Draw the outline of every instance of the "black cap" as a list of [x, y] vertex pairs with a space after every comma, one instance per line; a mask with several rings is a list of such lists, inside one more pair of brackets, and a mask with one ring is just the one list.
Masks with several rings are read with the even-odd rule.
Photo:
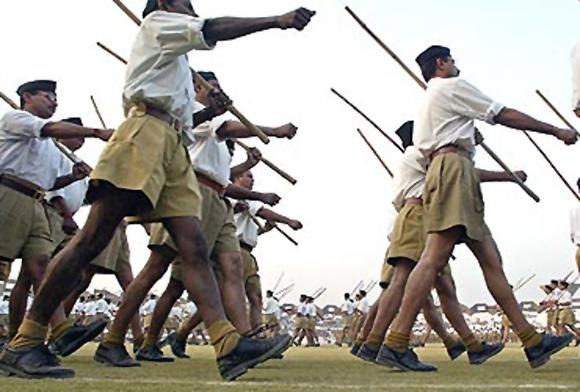
[[405, 149], [409, 146], [413, 145], [413, 136], [414, 122], [412, 121], [407, 121], [398, 128], [395, 132], [399, 137], [402, 143], [404, 149]]
[[209, 81], [213, 80], [218, 81], [217, 77], [214, 72], [208, 71], [200, 71], [198, 72], [197, 72], [199, 76], [201, 76], [204, 80]]
[[433, 45], [428, 48], [418, 55], [415, 60], [421, 68], [427, 62], [435, 58], [439, 58], [446, 57], [450, 56], [450, 49], [446, 47], [437, 45]]
[[56, 82], [49, 80], [37, 80], [35, 81], [27, 82], [20, 86], [17, 90], [17, 94], [21, 97], [23, 93], [28, 92], [40, 91], [56, 93]]
[[64, 122], [66, 122], [74, 124], [81, 126], [83, 126], [83, 123], [81, 118], [77, 117], [70, 117], [72, 118], [68, 118], [61, 120]]
[[155, 11], [159, 10], [157, 0], [147, 0], [147, 1], [146, 5], [142, 13], [142, 17], [144, 18], [151, 13]]
[[360, 292], [359, 292], [361, 296], [366, 296], [367, 294], [365, 290], [360, 290]]

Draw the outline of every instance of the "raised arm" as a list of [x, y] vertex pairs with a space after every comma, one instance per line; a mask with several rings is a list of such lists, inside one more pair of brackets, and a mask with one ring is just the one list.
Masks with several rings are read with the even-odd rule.
[[300, 8], [296, 10], [279, 16], [256, 18], [247, 18], [223, 17], [207, 20], [203, 28], [203, 33], [206, 40], [212, 43], [234, 39], [265, 30], [277, 28], [282, 29], [290, 29], [303, 30], [310, 21], [315, 12], [304, 8]]
[[495, 116], [494, 121], [499, 124], [512, 128], [522, 130], [526, 130], [551, 135], [557, 138], [567, 144], [574, 144], [578, 138], [574, 130], [559, 128], [547, 123], [542, 122], [526, 114], [514, 109], [508, 108], [504, 108]]
[[256, 148], [251, 148], [246, 152], [247, 156], [246, 160], [240, 164], [235, 166], [230, 169], [230, 179], [233, 181], [236, 177], [249, 170], [250, 170], [258, 164], [262, 156], [260, 151]]

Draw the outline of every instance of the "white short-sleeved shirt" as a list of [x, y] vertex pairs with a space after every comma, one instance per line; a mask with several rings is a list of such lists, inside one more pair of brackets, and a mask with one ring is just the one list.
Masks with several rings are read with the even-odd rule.
[[571, 210], [570, 217], [570, 222], [571, 238], [574, 244], [578, 246], [580, 246], [580, 206], [578, 206]]
[[580, 42], [579, 40], [575, 46], [574, 46], [571, 57], [572, 71], [573, 96], [572, 97], [572, 106], [573, 110], [580, 109]]
[[74, 306], [72, 312], [75, 314], [79, 315], [84, 313], [85, 311], [85, 307], [86, 307], [84, 302], [77, 301], [77, 302]]
[[[571, 304], [573, 300], [573, 298], [571, 292], [568, 290], [563, 290], [560, 295], [558, 302], [559, 305], [569, 303], [567, 304]], [[571, 305], [567, 305], [565, 306], [569, 306]]]
[[150, 299], [145, 302], [145, 303], [141, 308], [141, 315], [146, 316], [153, 313], [156, 305], [157, 300], [153, 299]]
[[494, 101], [468, 82], [458, 77], [444, 78], [435, 77], [428, 82], [426, 94], [415, 119], [413, 140], [416, 147], [427, 157], [435, 150], [446, 145], [454, 144], [467, 151], [472, 157], [475, 153], [475, 129], [474, 120], [484, 121], [493, 125], [495, 116], [506, 106]]
[[0, 315], [8, 315], [9, 313], [9, 301], [0, 300]]
[[312, 303], [311, 304], [307, 304], [307, 314], [311, 317], [316, 317], [317, 314], [316, 309], [316, 305]]
[[85, 314], [88, 316], [95, 316], [96, 314], [96, 301], [88, 301], [85, 307]]
[[272, 314], [276, 314], [279, 310], [279, 303], [273, 298], [271, 297], [266, 299], [264, 309], [264, 314], [268, 314], [268, 315]]
[[[46, 195], [46, 200], [49, 201], [56, 197], [62, 197], [64, 200], [68, 208], [73, 215], [81, 208], [84, 202], [89, 183], [89, 178], [78, 180], [65, 187], [54, 191], [48, 192]], [[73, 165], [71, 161], [67, 159], [62, 159], [59, 171], [59, 177], [67, 175], [71, 173], [73, 168]]]
[[413, 197], [418, 198], [422, 197], [425, 184], [425, 179], [427, 168], [427, 160], [419, 150], [413, 146], [409, 146], [405, 151], [397, 171], [395, 172], [393, 184], [393, 205], [398, 212], [403, 207], [405, 199]]
[[109, 312], [109, 306], [105, 299], [100, 299], [96, 301], [95, 308], [95, 312], [98, 314], [108, 314]]
[[[230, 183], [230, 169], [232, 158], [224, 139], [222, 139], [216, 134], [220, 127], [230, 120], [230, 116], [225, 114], [205, 122], [195, 127], [190, 133], [191, 144], [187, 146], [191, 159], [194, 170], [203, 174], [225, 187]], [[205, 107], [200, 103], [195, 101], [195, 106], [194, 113], [201, 110]]]
[[62, 154], [56, 147], [50, 138], [41, 137], [41, 131], [45, 125], [49, 123], [49, 120], [42, 119], [28, 112], [21, 110], [14, 110], [4, 114], [0, 120], [0, 172], [15, 176], [30, 182], [46, 190], [52, 188], [59, 175], [60, 166], [63, 158]]
[[304, 316], [308, 315], [308, 311], [307, 304], [301, 303], [300, 302], [297, 308], [297, 313], [302, 315]]
[[193, 125], [193, 116], [194, 88], [187, 53], [195, 49], [200, 50], [208, 50], [214, 48], [205, 41], [202, 30], [205, 23], [204, 19], [197, 18], [182, 14], [162, 11], [155, 11], [147, 16], [142, 23], [133, 46], [127, 65], [125, 86], [123, 93], [123, 104], [126, 116], [131, 106], [137, 103], [144, 102], [165, 111], [181, 121], [185, 129], [191, 129]]
[[341, 306], [341, 311], [347, 314], [347, 315], [351, 315], [353, 314], [355, 309], [355, 305], [350, 300], [346, 300]]
[[263, 206], [262, 203], [255, 201], [246, 201], [249, 205], [249, 209], [240, 213], [235, 214], [234, 216], [236, 228], [236, 237], [242, 242], [253, 247], [257, 246], [258, 232], [258, 227], [251, 217], [256, 217], [256, 215]]
[[183, 315], [182, 309], [178, 306], [175, 306], [171, 308], [169, 315], [170, 318], [176, 318], [180, 320], [182, 319]]
[[197, 312], [197, 308], [194, 302], [191, 301], [187, 303], [187, 311], [190, 317]]
[[369, 304], [367, 299], [365, 298], [364, 298], [357, 304], [357, 308], [361, 313], [365, 314], [368, 313], [369, 309]]

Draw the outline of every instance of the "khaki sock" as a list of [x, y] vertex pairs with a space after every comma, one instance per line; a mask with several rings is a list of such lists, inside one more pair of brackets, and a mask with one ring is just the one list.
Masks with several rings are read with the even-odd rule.
[[385, 343], [391, 349], [402, 353], [407, 349], [409, 345], [410, 335], [403, 334], [395, 332], [390, 332], [387, 336]]
[[55, 327], [51, 329], [50, 336], [49, 340], [53, 341], [59, 339], [64, 335], [71, 329], [73, 325], [72, 321], [71, 321], [67, 319], [59, 324]]
[[364, 343], [365, 345], [374, 350], [378, 350], [379, 349], [381, 345], [383, 340], [383, 336], [380, 336], [370, 333], [365, 342]]
[[446, 334], [442, 339], [445, 346], [448, 349], [456, 345], [457, 343], [455, 339], [449, 334]]
[[180, 326], [176, 333], [176, 340], [180, 342], [182, 342], [186, 341], [190, 331], [188, 329], [186, 325], [184, 324]]
[[468, 352], [471, 352], [478, 353], [483, 351], [483, 347], [481, 342], [473, 333], [469, 335], [462, 341], [467, 349]]
[[105, 336], [103, 340], [103, 345], [107, 346], [118, 345], [124, 345], [125, 341], [125, 334], [123, 333], [118, 333], [115, 331], [110, 330]]
[[48, 327], [35, 322], [27, 318], [25, 318], [20, 326], [16, 335], [9, 344], [10, 347], [18, 349], [19, 348], [23, 348], [32, 347], [41, 344], [43, 344], [47, 336], [48, 331]]
[[226, 320], [218, 320], [206, 329], [210, 337], [211, 344], [213, 345], [216, 355], [218, 359], [226, 355], [232, 351], [238, 343], [240, 336], [232, 324]]
[[154, 336], [149, 333], [148, 332], [145, 336], [144, 340], [141, 345], [142, 348], [150, 347], [156, 344], [158, 340], [157, 336]]
[[522, 331], [517, 333], [518, 336], [522, 342], [525, 348], [530, 348], [535, 346], [541, 343], [542, 339], [542, 335], [537, 332], [533, 326], [529, 325], [527, 328]]

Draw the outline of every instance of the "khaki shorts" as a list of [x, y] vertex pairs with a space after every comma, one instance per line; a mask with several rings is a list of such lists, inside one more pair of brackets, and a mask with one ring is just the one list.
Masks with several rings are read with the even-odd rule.
[[264, 314], [263, 317], [263, 323], [266, 325], [270, 326], [274, 326], [279, 324], [278, 317], [277, 319], [276, 314]]
[[295, 319], [295, 328], [298, 329], [307, 329], [308, 327], [308, 320], [306, 317], [302, 316], [296, 316]]
[[346, 315], [342, 316], [342, 328], [350, 328], [354, 325], [352, 323], [353, 319], [352, 315]]
[[133, 110], [130, 116], [124, 121], [108, 142], [91, 174], [91, 180], [86, 199], [91, 202], [99, 198], [99, 183], [103, 181], [111, 184], [119, 189], [139, 192], [146, 197], [151, 209], [134, 218], [135, 222], [157, 222], [164, 218], [186, 216], [201, 217], [201, 197], [198, 184], [186, 149], [182, 144], [180, 134], [166, 123], [152, 116], [146, 115], [144, 109]]
[[257, 277], [259, 282], [259, 277], [258, 273], [259, 269], [257, 261], [250, 251], [240, 246], [240, 251], [243, 263], [243, 280], [244, 284], [248, 284], [255, 283], [256, 279], [252, 279]]
[[578, 245], [575, 257], [578, 270], [580, 271], [580, 245]]
[[121, 223], [117, 228], [112, 239], [107, 246], [90, 264], [91, 265], [97, 268], [98, 273], [103, 274], [117, 274], [127, 269], [131, 270], [129, 245], [128, 243], [125, 224]]
[[151, 324], [153, 316], [153, 314], [149, 314], [143, 317], [143, 327], [145, 328], [149, 328]]
[[8, 281], [10, 275], [11, 269], [11, 263], [7, 262], [0, 262], [0, 282], [4, 282]]
[[52, 243], [50, 229], [45, 208], [41, 202], [4, 186], [0, 185], [0, 260], [12, 262], [16, 258], [27, 258], [35, 256], [50, 256], [52, 248]]
[[311, 331], [315, 330], [316, 324], [316, 318], [314, 317], [309, 317], [307, 323], [307, 329]]
[[557, 323], [560, 325], [565, 325], [574, 326], [576, 323], [576, 319], [573, 311], [569, 308], [563, 308], [558, 310], [557, 317]]
[[424, 223], [427, 233], [440, 232], [458, 226], [463, 227], [465, 231], [464, 236], [470, 239], [480, 241], [489, 233], [484, 221], [484, 204], [479, 181], [475, 171], [473, 162], [460, 154], [452, 153], [437, 155], [430, 164], [426, 177], [424, 197]]
[[73, 237], [75, 235], [70, 235], [65, 233], [62, 229], [63, 219], [55, 208], [49, 205], [46, 206], [46, 211], [49, 223], [52, 241], [53, 243], [53, 249], [51, 253], [52, 257], [53, 257], [64, 248]]
[[[202, 199], [201, 227], [211, 259], [215, 261], [220, 254], [240, 251], [239, 243], [236, 237], [236, 229], [234, 221], [232, 205], [226, 200], [219, 196], [219, 194], [210, 188], [202, 184], [200, 187]], [[161, 224], [153, 224], [151, 227], [151, 235], [149, 245], [151, 249], [161, 246], [168, 247], [177, 253], [177, 247], [169, 234]], [[171, 276], [175, 280], [182, 281], [182, 272], [181, 257], [176, 257], [173, 262]]]
[[397, 258], [404, 258], [412, 261], [416, 263], [418, 262], [425, 246], [426, 234], [424, 230], [423, 217], [423, 206], [412, 204], [406, 204], [400, 211], [396, 219], [391, 236], [391, 241], [387, 257], [387, 263], [393, 264]]
[[547, 311], [547, 324], [550, 328], [551, 327], [556, 325], [557, 317], [557, 310], [555, 309], [551, 309]]

